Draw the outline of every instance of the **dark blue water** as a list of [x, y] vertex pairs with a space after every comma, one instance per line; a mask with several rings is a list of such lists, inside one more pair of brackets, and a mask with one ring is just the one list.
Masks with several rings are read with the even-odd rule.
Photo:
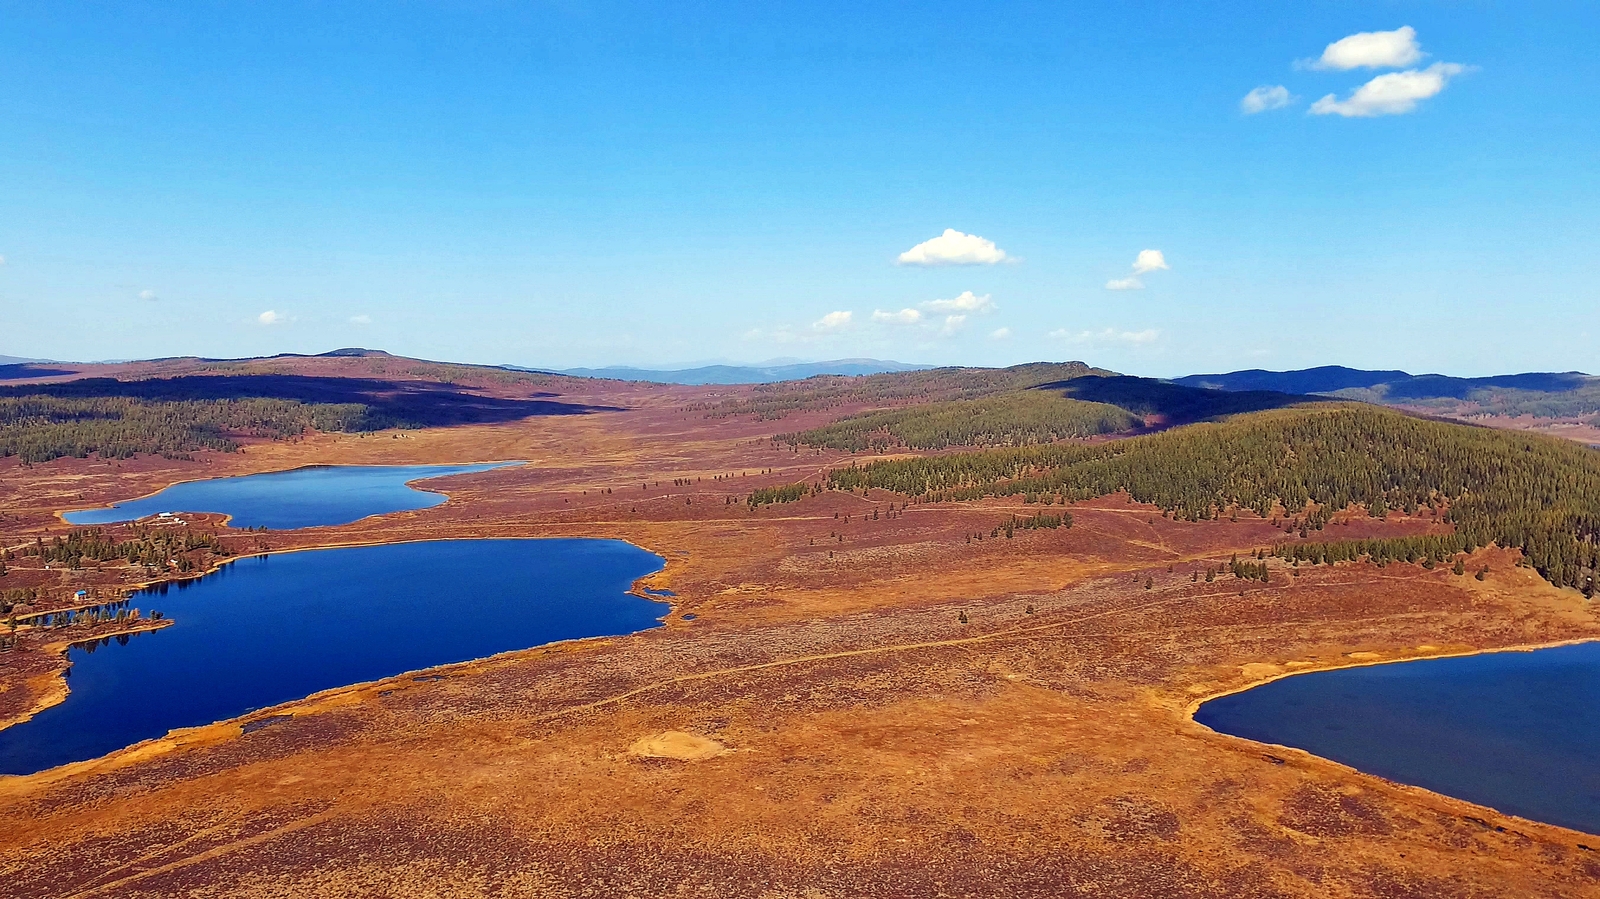
[[442, 541], [308, 551], [241, 559], [197, 581], [136, 593], [131, 604], [147, 613], [158, 609], [176, 622], [169, 627], [94, 649], [72, 648], [67, 701], [0, 732], [0, 773], [21, 774], [100, 756], [177, 728], [207, 724], [335, 687], [567, 639], [628, 633], [657, 626], [668, 605], [627, 593], [635, 580], [662, 569], [662, 558], [620, 541], [588, 539]]
[[314, 466], [279, 472], [179, 483], [148, 497], [117, 504], [111, 508], [66, 512], [65, 521], [80, 526], [130, 521], [163, 512], [210, 512], [231, 515], [230, 525], [240, 528], [264, 526], [275, 530], [346, 524], [372, 515], [430, 507], [447, 501], [445, 494], [409, 488], [408, 482], [449, 475], [483, 471], [514, 462], [474, 465], [366, 466]]
[[1600, 644], [1590, 643], [1564, 647], [1382, 665], [1297, 675], [1204, 703], [1194, 717], [1215, 730], [1263, 742], [1296, 747], [1367, 772], [1536, 820], [1600, 834]]

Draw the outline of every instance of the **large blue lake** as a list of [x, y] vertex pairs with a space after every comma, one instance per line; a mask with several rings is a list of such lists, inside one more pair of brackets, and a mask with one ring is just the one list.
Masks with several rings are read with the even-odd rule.
[[474, 465], [362, 466], [313, 466], [278, 472], [184, 482], [143, 498], [120, 503], [110, 508], [65, 512], [66, 522], [76, 525], [94, 525], [134, 520], [163, 512], [209, 512], [231, 515], [230, 526], [241, 528], [264, 526], [275, 530], [346, 524], [372, 515], [431, 507], [448, 500], [443, 493], [420, 490], [409, 486], [410, 481], [483, 471], [515, 462]]
[[146, 590], [133, 596], [132, 605], [147, 613], [158, 609], [176, 622], [165, 629], [70, 652], [69, 698], [26, 722], [0, 731], [0, 774], [24, 774], [109, 753], [176, 728], [206, 724], [336, 687], [567, 639], [628, 633], [657, 626], [668, 605], [627, 593], [635, 580], [661, 569], [661, 558], [624, 542], [593, 539], [498, 539], [426, 542], [307, 551], [240, 559], [197, 581]]
[[1411, 784], [1528, 818], [1600, 835], [1600, 644], [1588, 643], [1537, 650], [1389, 664], [1297, 675], [1204, 703], [1194, 717], [1215, 730], [1263, 742], [1295, 747], [1395, 781]]

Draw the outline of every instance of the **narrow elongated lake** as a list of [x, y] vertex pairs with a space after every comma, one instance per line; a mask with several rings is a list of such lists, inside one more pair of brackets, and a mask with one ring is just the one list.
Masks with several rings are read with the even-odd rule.
[[663, 567], [662, 558], [621, 541], [590, 539], [496, 539], [428, 542], [306, 551], [240, 559], [199, 580], [135, 593], [131, 604], [147, 613], [159, 609], [175, 622], [164, 629], [70, 651], [69, 698], [19, 725], [0, 730], [0, 774], [26, 774], [108, 753], [177, 728], [208, 724], [327, 689], [567, 639], [629, 633], [659, 625], [668, 605], [627, 593], [634, 581]]
[[449, 499], [446, 495], [409, 486], [413, 481], [482, 471], [514, 463], [491, 463], [474, 465], [369, 466], [312, 466], [285, 471], [179, 483], [152, 495], [105, 508], [65, 512], [64, 519], [73, 525], [91, 525], [130, 521], [164, 512], [203, 512], [228, 514], [233, 528], [260, 527], [287, 529], [345, 524], [374, 515], [432, 507]]
[[1600, 835], [1600, 644], [1589, 643], [1544, 649], [1379, 665], [1297, 675], [1203, 703], [1194, 718], [1214, 730], [1263, 742], [1296, 747], [1370, 773], [1536, 820]]

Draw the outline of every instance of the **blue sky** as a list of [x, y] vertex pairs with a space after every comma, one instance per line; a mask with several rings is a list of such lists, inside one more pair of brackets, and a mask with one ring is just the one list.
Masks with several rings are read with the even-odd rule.
[[0, 4], [0, 353], [77, 360], [187, 354], [234, 356], [364, 345], [428, 358], [552, 367], [860, 356], [970, 365], [1071, 358], [1147, 375], [1333, 363], [1458, 374], [1600, 368], [1600, 53], [1600, 8], [1591, 3], [623, 4], [618, 3]]

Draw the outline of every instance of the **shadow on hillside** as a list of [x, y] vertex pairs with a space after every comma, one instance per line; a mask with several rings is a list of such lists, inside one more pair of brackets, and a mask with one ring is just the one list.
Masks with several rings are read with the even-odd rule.
[[1267, 391], [1228, 391], [1190, 387], [1157, 380], [1127, 376], [1085, 376], [1041, 385], [1032, 389], [1053, 391], [1072, 399], [1104, 403], [1117, 406], [1141, 416], [1159, 416], [1166, 426], [1202, 421], [1235, 414], [1280, 408], [1306, 403], [1327, 401], [1323, 398]]
[[42, 378], [76, 374], [76, 370], [55, 368], [26, 363], [0, 365], [0, 381]]
[[48, 384], [0, 387], [0, 397], [40, 395], [62, 398], [124, 397], [160, 401], [248, 399], [256, 398], [294, 400], [307, 403], [359, 403], [367, 406], [374, 415], [408, 425], [430, 427], [475, 423], [499, 423], [539, 416], [586, 414], [605, 411], [621, 411], [619, 407], [587, 405], [546, 399], [556, 394], [540, 393], [528, 398], [506, 398], [483, 396], [452, 385], [429, 381], [391, 380], [268, 374], [215, 376], [186, 376], [130, 381], [94, 378]]

